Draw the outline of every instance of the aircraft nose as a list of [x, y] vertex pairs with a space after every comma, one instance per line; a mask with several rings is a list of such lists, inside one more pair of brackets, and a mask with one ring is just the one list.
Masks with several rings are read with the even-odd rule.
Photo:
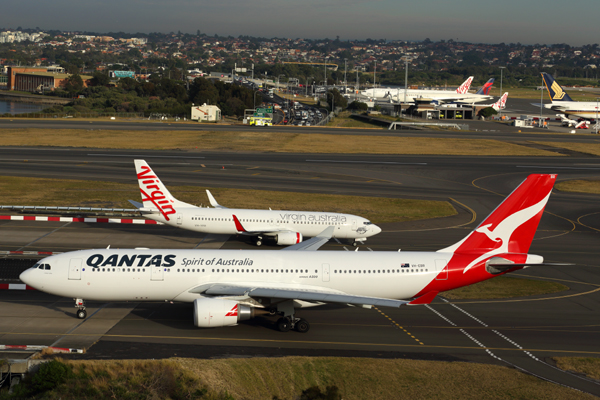
[[374, 235], [379, 234], [382, 230], [379, 226], [375, 225], [372, 225], [371, 229], [372, 233], [372, 235]]
[[28, 269], [24, 271], [19, 275], [19, 279], [24, 283], [30, 286], [33, 286], [32, 277], [33, 274], [32, 271], [35, 271], [31, 268]]

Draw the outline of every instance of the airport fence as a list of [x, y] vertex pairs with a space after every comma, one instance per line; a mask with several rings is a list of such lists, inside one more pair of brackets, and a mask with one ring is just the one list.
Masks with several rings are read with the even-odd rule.
[[13, 119], [18, 118], [23, 118], [21, 119], [30, 118], [51, 119], [58, 118], [112, 118], [110, 117], [119, 118], [134, 118], [141, 119], [145, 118], [144, 113], [38, 113], [16, 114], [11, 114], [8, 113], [0, 115], [0, 118], [9, 118]]

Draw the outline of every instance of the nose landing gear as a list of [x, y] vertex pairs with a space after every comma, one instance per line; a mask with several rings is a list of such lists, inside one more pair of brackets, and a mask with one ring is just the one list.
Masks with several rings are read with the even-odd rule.
[[75, 299], [75, 307], [78, 308], [77, 314], [77, 318], [81, 319], [85, 319], [87, 316], [87, 314], [84, 300], [82, 299]]

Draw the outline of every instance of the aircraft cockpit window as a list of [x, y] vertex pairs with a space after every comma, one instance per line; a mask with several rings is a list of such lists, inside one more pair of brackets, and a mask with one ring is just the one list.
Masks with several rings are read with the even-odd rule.
[[42, 269], [44, 268], [43, 264], [36, 264], [32, 267], [35, 269]]
[[364, 225], [369, 225], [373, 224], [369, 221], [365, 222], [364, 221]]
[[48, 264], [44, 264], [44, 269], [47, 270], [51, 270], [51, 266]]

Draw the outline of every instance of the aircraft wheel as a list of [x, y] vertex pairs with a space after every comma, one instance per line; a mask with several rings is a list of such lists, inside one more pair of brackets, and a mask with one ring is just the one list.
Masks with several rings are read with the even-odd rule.
[[295, 324], [295, 330], [300, 333], [305, 333], [309, 331], [310, 327], [310, 326], [307, 320], [303, 319], [299, 319]]
[[85, 319], [87, 315], [87, 314], [86, 310], [82, 309], [81, 309], [77, 311], [77, 318], [81, 319]]
[[261, 246], [262, 244], [262, 239], [257, 239], [255, 243], [256, 243], [256, 246]]
[[282, 332], [288, 332], [291, 328], [291, 321], [286, 317], [282, 317], [277, 321], [277, 325], [278, 329]]

